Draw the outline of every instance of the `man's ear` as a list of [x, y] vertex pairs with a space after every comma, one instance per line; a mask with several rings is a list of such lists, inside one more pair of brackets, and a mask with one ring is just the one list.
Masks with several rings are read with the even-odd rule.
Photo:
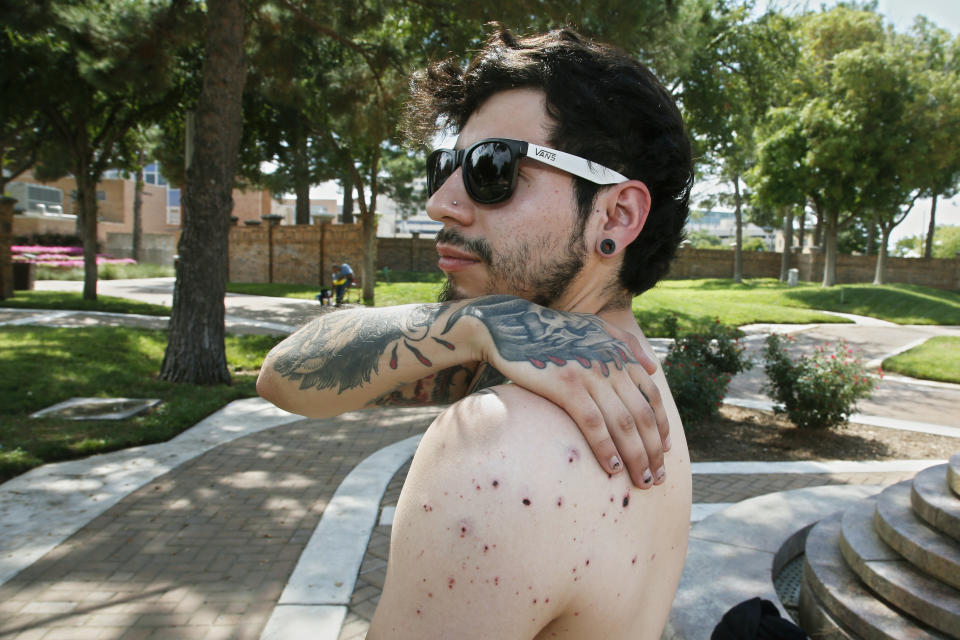
[[[651, 205], [651, 199], [649, 191], [643, 182], [636, 180], [630, 180], [614, 186], [607, 194], [605, 201], [605, 214], [597, 249], [606, 255], [612, 255], [623, 250], [638, 236], [646, 221]], [[599, 248], [599, 244], [607, 239], [612, 240], [616, 247], [612, 252], [603, 251]]]

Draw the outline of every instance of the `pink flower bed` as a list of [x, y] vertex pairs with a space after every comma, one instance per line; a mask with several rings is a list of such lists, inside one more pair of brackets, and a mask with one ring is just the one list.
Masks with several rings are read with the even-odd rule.
[[[40, 264], [50, 267], [74, 268], [83, 266], [83, 247], [43, 246], [32, 246], [16, 245], [11, 247], [13, 262], [24, 262]], [[98, 264], [136, 264], [135, 260], [129, 258], [117, 259], [105, 254], [98, 254], [96, 260]]]

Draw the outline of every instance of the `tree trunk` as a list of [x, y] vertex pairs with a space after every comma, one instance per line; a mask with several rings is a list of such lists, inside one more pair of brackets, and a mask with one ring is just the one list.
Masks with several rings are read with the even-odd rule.
[[741, 194], [739, 184], [739, 175], [734, 175], [733, 180], [735, 191], [735, 229], [734, 268], [733, 279], [735, 283], [741, 283], [743, 275], [742, 270], [742, 221]]
[[932, 258], [932, 251], [935, 232], [935, 222], [937, 199], [937, 194], [934, 194], [931, 204], [930, 219], [926, 236], [923, 257], [926, 258]]
[[877, 254], [875, 273], [873, 284], [880, 285], [885, 284], [885, 269], [887, 254], [887, 247], [892, 227], [889, 229], [881, 226], [881, 239]]
[[298, 123], [297, 131], [293, 143], [295, 145], [293, 173], [295, 185], [296, 204], [295, 209], [295, 224], [300, 225], [310, 224], [310, 178], [307, 157], [307, 140]]
[[344, 192], [342, 214], [341, 220], [343, 224], [354, 224], [354, 219], [353, 211], [354, 209], [353, 188], [354, 189], [352, 180], [347, 173], [341, 182]]
[[805, 245], [805, 235], [806, 209], [805, 205], [801, 210], [799, 218], [799, 243], [798, 241], [799, 249], [799, 253], [803, 254], [803, 250]]
[[133, 217], [132, 240], [131, 255], [132, 259], [139, 263], [141, 260], [142, 236], [142, 199], [144, 187], [143, 154], [142, 150], [138, 152], [138, 166], [136, 175], [135, 188], [133, 207]]
[[193, 157], [186, 177], [185, 206], [187, 213], [178, 250], [179, 256], [168, 343], [160, 375], [163, 380], [199, 384], [230, 383], [226, 362], [224, 339], [224, 299], [226, 282], [229, 218], [232, 208], [232, 193], [242, 129], [242, 93], [245, 80], [244, 37], [245, 3], [239, 0], [208, 0], [203, 82], [197, 110], [197, 127]]
[[878, 224], [878, 214], [874, 213], [871, 217], [868, 223], [865, 251], [865, 255], [869, 256], [874, 254]]
[[830, 287], [836, 284], [837, 242], [837, 234], [839, 213], [831, 211], [826, 213], [822, 231], [824, 236], [825, 244], [825, 250], [824, 271], [822, 285], [824, 287]]
[[825, 222], [824, 218], [827, 217], [817, 208], [817, 220], [814, 232], [813, 245], [817, 247], [820, 252], [824, 252], [824, 244]]
[[788, 272], [791, 264], [793, 237], [793, 206], [785, 207], [784, 220], [784, 247], [781, 257], [780, 282], [786, 282], [788, 279]]
[[96, 179], [89, 174], [89, 166], [80, 168], [76, 173], [78, 213], [77, 218], [77, 228], [83, 245], [84, 255], [84, 272], [83, 299], [93, 301], [97, 300], [97, 283], [98, 277], [96, 257], [98, 252], [97, 239], [97, 212]]

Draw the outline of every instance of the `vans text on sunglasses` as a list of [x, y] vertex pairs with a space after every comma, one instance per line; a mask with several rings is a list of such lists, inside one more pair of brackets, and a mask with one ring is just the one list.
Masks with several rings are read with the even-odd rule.
[[505, 201], [510, 198], [515, 187], [520, 158], [524, 156], [600, 185], [615, 184], [629, 180], [624, 175], [575, 155], [523, 141], [501, 138], [491, 138], [479, 141], [463, 150], [451, 149], [438, 149], [431, 153], [427, 161], [427, 176], [428, 196], [432, 196], [457, 169], [461, 166], [465, 191], [478, 204], [492, 204]]

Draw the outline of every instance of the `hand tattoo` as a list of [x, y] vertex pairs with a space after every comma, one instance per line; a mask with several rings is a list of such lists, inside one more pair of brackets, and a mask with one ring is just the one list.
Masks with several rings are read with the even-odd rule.
[[572, 359], [585, 368], [591, 368], [593, 359], [597, 361], [604, 376], [609, 376], [609, 362], [619, 370], [628, 362], [637, 362], [625, 344], [609, 336], [602, 320], [593, 315], [558, 311], [536, 305], [523, 299], [509, 296], [486, 296], [466, 305], [451, 314], [441, 335], [446, 334], [461, 317], [468, 315], [478, 318], [485, 324], [500, 355], [508, 361], [525, 361], [542, 370], [550, 363], [563, 367]]
[[[338, 386], [338, 393], [369, 383], [372, 374], [379, 373], [379, 360], [392, 344], [389, 366], [396, 369], [401, 355], [400, 346], [425, 366], [433, 365], [414, 344], [424, 341], [432, 324], [445, 309], [446, 305], [423, 305], [415, 309], [379, 310], [357, 314], [328, 314], [323, 322], [301, 330], [287, 339], [285, 351], [276, 358], [273, 366], [278, 373], [294, 381], [300, 381], [300, 389], [314, 388], [321, 390]], [[451, 343], [437, 338], [432, 339], [450, 350], [456, 348]]]

